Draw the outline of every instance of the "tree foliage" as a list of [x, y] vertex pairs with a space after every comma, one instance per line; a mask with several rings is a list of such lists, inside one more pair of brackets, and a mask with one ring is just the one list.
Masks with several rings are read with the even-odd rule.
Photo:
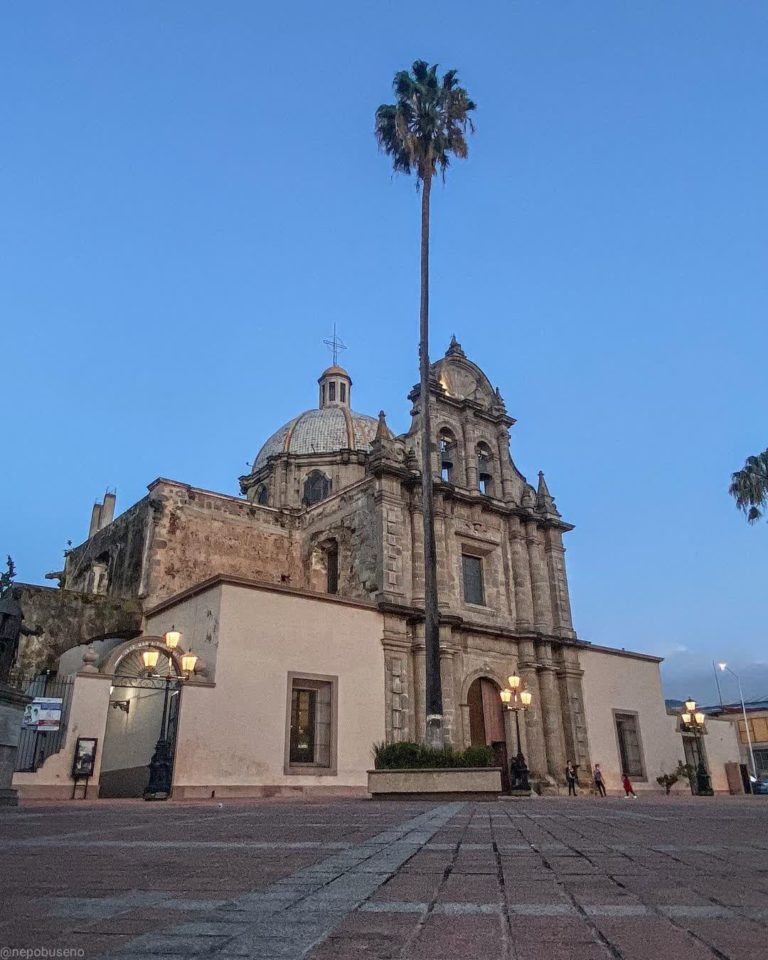
[[394, 170], [407, 174], [416, 173], [418, 183], [433, 175], [439, 169], [444, 178], [452, 154], [462, 159], [468, 156], [466, 137], [467, 131], [474, 132], [474, 127], [469, 114], [477, 108], [464, 88], [460, 87], [456, 70], [448, 70], [440, 79], [437, 64], [431, 66], [422, 60], [415, 60], [411, 71], [398, 71], [393, 82], [396, 103], [382, 105], [377, 109], [375, 119], [375, 135], [381, 149], [391, 156]]
[[736, 500], [736, 505], [745, 515], [748, 522], [753, 523], [761, 518], [768, 504], [768, 449], [757, 455], [748, 457], [743, 468], [733, 473], [728, 493]]

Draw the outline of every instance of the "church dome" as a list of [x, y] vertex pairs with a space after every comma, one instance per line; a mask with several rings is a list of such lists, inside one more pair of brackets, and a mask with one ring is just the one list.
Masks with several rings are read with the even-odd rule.
[[261, 448], [253, 464], [254, 473], [265, 466], [269, 457], [283, 453], [302, 455], [334, 453], [344, 449], [367, 451], [375, 437], [378, 424], [378, 419], [351, 411], [350, 405], [352, 381], [346, 370], [335, 364], [323, 372], [319, 379], [319, 408], [306, 411], [291, 420], [272, 435]]
[[331, 453], [346, 449], [368, 451], [376, 433], [378, 422], [376, 418], [354, 412], [342, 406], [327, 407], [305, 411], [284, 425], [267, 440], [257, 455], [253, 465], [254, 472], [264, 466], [270, 456], [283, 453], [300, 454], [320, 454]]

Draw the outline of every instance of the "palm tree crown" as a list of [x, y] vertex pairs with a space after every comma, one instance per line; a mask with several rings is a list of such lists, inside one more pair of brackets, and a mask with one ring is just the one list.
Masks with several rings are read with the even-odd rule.
[[443, 177], [449, 164], [449, 154], [466, 159], [468, 152], [466, 131], [475, 132], [469, 115], [476, 106], [459, 84], [456, 70], [448, 70], [440, 80], [437, 73], [438, 65], [428, 65], [424, 60], [415, 60], [411, 72], [403, 70], [396, 73], [393, 83], [397, 103], [381, 105], [375, 114], [375, 134], [381, 149], [392, 157], [394, 170], [408, 174], [415, 171], [420, 182], [440, 169]]
[[736, 506], [744, 512], [749, 523], [753, 523], [762, 517], [764, 509], [768, 506], [768, 449], [755, 456], [748, 457], [743, 468], [732, 475], [729, 493], [736, 500]]

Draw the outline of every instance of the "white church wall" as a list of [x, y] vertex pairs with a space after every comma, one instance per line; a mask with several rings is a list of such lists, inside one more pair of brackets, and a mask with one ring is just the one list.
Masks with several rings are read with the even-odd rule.
[[[174, 797], [244, 796], [314, 788], [364, 792], [367, 771], [372, 765], [372, 743], [384, 740], [384, 663], [381, 616], [374, 608], [224, 582], [217, 605], [217, 642], [213, 676], [215, 687], [188, 687], [183, 691], [174, 776]], [[336, 772], [286, 773], [286, 749], [289, 673], [337, 678]], [[171, 621], [184, 632], [183, 645], [211, 661], [204, 649], [205, 631], [193, 622], [211, 607], [204, 592], [149, 619], [146, 632], [154, 634], [169, 628]]]

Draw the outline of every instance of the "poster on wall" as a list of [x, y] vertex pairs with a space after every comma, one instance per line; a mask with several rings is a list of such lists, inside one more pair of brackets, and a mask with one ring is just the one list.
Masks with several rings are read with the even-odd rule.
[[34, 730], [38, 732], [54, 732], [60, 729], [63, 699], [59, 698], [36, 697], [32, 702], [26, 705], [22, 721], [22, 728]]
[[76, 781], [82, 779], [87, 779], [93, 776], [95, 761], [97, 742], [97, 738], [87, 738], [79, 737], [76, 742], [72, 770], [72, 778]]

